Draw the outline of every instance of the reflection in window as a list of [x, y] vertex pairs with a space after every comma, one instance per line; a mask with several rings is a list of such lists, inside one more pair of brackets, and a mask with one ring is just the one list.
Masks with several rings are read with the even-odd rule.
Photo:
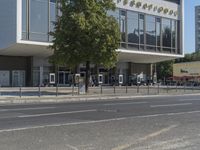
[[156, 43], [157, 49], [158, 50], [160, 51], [161, 41], [161, 19], [160, 18], [156, 18], [156, 39], [157, 43], [156, 41], [157, 45]]
[[22, 0], [22, 39], [26, 40], [27, 38], [27, 0]]
[[128, 12], [127, 14], [127, 18], [128, 24], [127, 22], [128, 28], [127, 27], [128, 33], [128, 42], [130, 43], [134, 43], [139, 44], [139, 32], [138, 34], [139, 29], [138, 18], [138, 14], [133, 12]]
[[139, 48], [144, 49], [144, 44], [143, 46], [144, 42], [144, 16], [145, 15], [141, 14], [139, 16], [139, 30], [140, 40], [140, 44], [143, 44], [139, 46], [141, 47]]
[[[155, 18], [156, 17], [147, 15], [146, 18], [146, 44], [150, 46], [146, 47], [149, 49], [155, 49], [156, 43], [156, 31]], [[155, 47], [152, 47], [153, 46]]]
[[[56, 5], [55, 1], [57, 0], [50, 0], [50, 32], [53, 31], [54, 31], [54, 23], [56, 20]], [[53, 37], [51, 36], [49, 36], [49, 41], [52, 41], [53, 39]]]
[[[121, 38], [121, 42], [126, 42], [126, 11], [121, 10], [120, 13], [120, 26]], [[125, 48], [127, 46], [124, 44], [120, 45]]]
[[167, 47], [168, 48], [163, 49], [168, 51], [172, 49], [168, 49], [169, 48], [171, 48], [171, 24], [169, 19], [162, 19], [162, 35], [163, 47]]
[[48, 41], [49, 24], [48, 20], [48, 0], [30, 0], [30, 40], [39, 41]]

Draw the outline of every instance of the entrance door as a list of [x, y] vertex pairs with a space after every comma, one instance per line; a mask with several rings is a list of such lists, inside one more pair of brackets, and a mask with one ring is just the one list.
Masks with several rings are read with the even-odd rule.
[[23, 70], [16, 70], [12, 71], [12, 86], [15, 87], [21, 86], [25, 86], [25, 71]]
[[0, 86], [10, 86], [10, 72], [8, 71], [0, 71]]
[[59, 71], [58, 74], [58, 84], [61, 85], [67, 85], [71, 83], [69, 82], [70, 80], [70, 73], [68, 72], [63, 71]]

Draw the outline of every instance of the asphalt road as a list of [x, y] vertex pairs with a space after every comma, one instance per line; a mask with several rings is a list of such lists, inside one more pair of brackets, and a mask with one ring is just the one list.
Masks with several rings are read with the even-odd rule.
[[48, 104], [7, 105], [0, 105], [0, 150], [200, 150], [200, 96], [170, 96], [168, 97], [137, 98], [130, 100], [118, 100], [98, 102], [82, 102], [70, 103]]

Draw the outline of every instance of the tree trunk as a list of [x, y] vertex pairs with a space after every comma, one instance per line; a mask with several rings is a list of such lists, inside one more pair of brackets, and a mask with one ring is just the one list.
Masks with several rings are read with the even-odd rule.
[[89, 91], [89, 87], [90, 73], [90, 61], [86, 61], [86, 73], [85, 86], [85, 90], [87, 94]]

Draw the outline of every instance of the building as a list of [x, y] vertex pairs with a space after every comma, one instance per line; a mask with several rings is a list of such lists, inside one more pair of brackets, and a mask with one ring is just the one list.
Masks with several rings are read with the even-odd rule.
[[173, 79], [176, 81], [198, 81], [199, 83], [200, 79], [200, 61], [196, 61], [192, 62], [188, 62], [178, 63], [173, 65]]
[[196, 52], [199, 51], [200, 51], [200, 6], [196, 6], [195, 9], [195, 42], [196, 40], [195, 44], [196, 42], [195, 46]]
[[[114, 16], [119, 22], [121, 33], [121, 45], [117, 51], [119, 52], [119, 61], [116, 68], [113, 70], [109, 70], [99, 67], [97, 72], [103, 74], [103, 82], [109, 85], [113, 78], [123, 74], [123, 82], [127, 83], [130, 75], [137, 74], [144, 74], [149, 77], [152, 77], [155, 71], [153, 68], [153, 63], [182, 57], [184, 56], [183, 45], [184, 31], [183, 27], [184, 21], [184, 1], [180, 0], [114, 0], [117, 6], [117, 10], [114, 12], [108, 12], [108, 14]], [[54, 29], [52, 22], [56, 20], [57, 8], [57, 0], [0, 0], [0, 20], [1, 18], [0, 27], [0, 84], [3, 86], [36, 86], [45, 84], [49, 82], [49, 73], [56, 72], [58, 84], [63, 85], [69, 84], [71, 73], [69, 69], [61, 66], [55, 71], [55, 67], [48, 63], [48, 57], [54, 53], [48, 47], [51, 43], [52, 37], [47, 34]], [[84, 72], [84, 65], [80, 65], [79, 72]]]

